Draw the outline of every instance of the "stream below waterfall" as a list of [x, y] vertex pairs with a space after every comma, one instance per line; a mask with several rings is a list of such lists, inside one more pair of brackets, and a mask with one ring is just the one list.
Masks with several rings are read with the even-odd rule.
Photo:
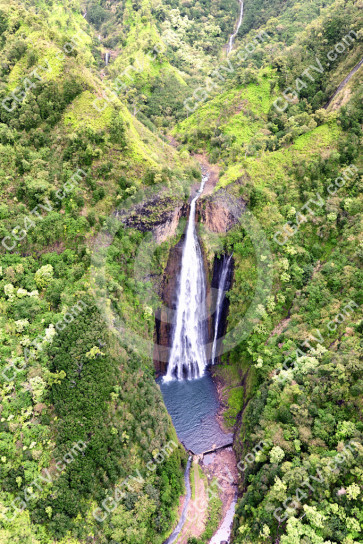
[[163, 544], [172, 544], [177, 538], [186, 520], [189, 502], [191, 497], [190, 474], [190, 468], [192, 459], [191, 455], [188, 459], [186, 468], [184, 476], [184, 480], [186, 489], [186, 493], [185, 500], [182, 512], [179, 520], [177, 525], [171, 534], [168, 538]]

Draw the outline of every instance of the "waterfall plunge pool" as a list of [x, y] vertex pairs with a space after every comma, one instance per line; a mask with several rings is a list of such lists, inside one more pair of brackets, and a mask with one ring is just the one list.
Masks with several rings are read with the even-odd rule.
[[160, 377], [157, 381], [159, 385], [168, 411], [171, 417], [179, 439], [184, 444], [185, 448], [195, 454], [199, 454], [204, 452], [230, 444], [233, 440], [233, 434], [223, 432], [216, 418], [219, 407], [218, 399], [216, 389], [209, 371], [206, 371], [202, 377], [192, 380], [172, 381], [164, 383]]

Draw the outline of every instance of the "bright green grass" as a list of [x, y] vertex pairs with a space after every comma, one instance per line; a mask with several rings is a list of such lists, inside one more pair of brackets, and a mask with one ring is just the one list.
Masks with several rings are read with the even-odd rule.
[[233, 426], [235, 423], [237, 415], [241, 411], [243, 407], [244, 391], [243, 386], [239, 386], [234, 388], [229, 391], [228, 400], [228, 407], [226, 411], [225, 411], [223, 415], [225, 423], [229, 426]]
[[195, 466], [193, 462], [192, 467], [192, 468], [190, 471], [190, 480], [191, 492], [191, 496], [192, 500], [195, 500]]
[[305, 153], [311, 151], [312, 146], [318, 146], [319, 148], [328, 147], [336, 143], [338, 140], [341, 130], [336, 123], [332, 122], [334, 123], [324, 124], [318, 127], [313, 130], [298, 137], [292, 147], [294, 149]]
[[240, 373], [237, 366], [229, 364], [228, 366], [221, 365], [214, 366], [213, 372], [221, 378], [226, 387], [234, 387], [239, 385], [241, 381]]
[[251, 122], [251, 120], [245, 116], [243, 112], [240, 112], [231, 118], [227, 125], [222, 128], [224, 134], [228, 134], [236, 138], [236, 143], [240, 145], [250, 142], [253, 137], [258, 131], [260, 124], [258, 123]]
[[237, 163], [227, 168], [227, 169], [223, 175], [220, 179], [215, 189], [215, 191], [226, 186], [235, 181], [242, 175], [245, 170], [241, 163]]
[[255, 184], [261, 187], [272, 186], [277, 182], [289, 181], [287, 169], [300, 160], [304, 160], [315, 155], [319, 155], [337, 143], [341, 131], [334, 121], [320, 126], [298, 137], [292, 145], [282, 149], [272, 152], [265, 152], [263, 156], [259, 158], [253, 157], [248, 157], [242, 161], [229, 167], [220, 179], [215, 190], [226, 186], [235, 181], [244, 174], [248, 175], [253, 180]]
[[[219, 120], [222, 132], [236, 136], [236, 141], [239, 143], [249, 142], [253, 136], [262, 125], [274, 99], [271, 95], [271, 70], [261, 76], [258, 83], [251, 83], [244, 87], [240, 87], [232, 90], [221, 92], [205, 104], [199, 104], [195, 112], [186, 119], [179, 123], [174, 131], [174, 135], [187, 133], [194, 129], [208, 127], [215, 121]], [[261, 122], [254, 122], [242, 112], [247, 109], [261, 117]], [[196, 100], [190, 103], [196, 106]], [[224, 91], [221, 86], [220, 91]]]
[[39, 68], [38, 73], [41, 78], [46, 81], [54, 81], [59, 79], [62, 75], [64, 62], [56, 57], [57, 48], [50, 44], [43, 41], [44, 42], [39, 43], [39, 58], [36, 64], [30, 68], [27, 67], [27, 58], [24, 56], [16, 63], [9, 75], [8, 84], [8, 90], [13, 91], [17, 86], [21, 86], [24, 79], [31, 71], [39, 67], [43, 67], [44, 69]]
[[[96, 96], [89, 91], [85, 91], [77, 97], [67, 109], [63, 116], [63, 121], [65, 125], [70, 125], [75, 128], [82, 126], [89, 126], [96, 130], [103, 129], [109, 125], [111, 119], [112, 113], [111, 107], [106, 107], [103, 112], [98, 112], [93, 105]], [[102, 107], [102, 101], [100, 101], [98, 106]]]
[[[221, 519], [221, 515], [223, 503], [219, 496], [212, 496], [208, 504], [208, 516], [204, 532], [199, 537], [200, 542], [208, 543], [218, 528], [219, 523]], [[217, 481], [215, 478], [212, 483], [213, 484], [214, 482], [213, 491], [217, 490]]]
[[245, 89], [242, 94], [242, 98], [247, 99], [249, 104], [254, 112], [267, 114], [270, 108], [273, 101], [273, 98], [270, 93], [271, 80], [265, 77], [262, 77], [258, 84], [254, 83], [249, 84]]

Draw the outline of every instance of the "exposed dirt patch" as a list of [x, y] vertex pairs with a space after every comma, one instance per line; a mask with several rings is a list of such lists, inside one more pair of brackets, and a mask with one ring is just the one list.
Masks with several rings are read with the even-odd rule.
[[203, 171], [209, 172], [209, 177], [204, 189], [203, 194], [204, 196], [212, 193], [219, 180], [219, 176], [220, 168], [217, 164], [210, 164], [207, 158], [206, 154], [193, 154], [193, 156], [201, 165]]
[[265, 344], [267, 344], [269, 339], [274, 336], [277, 335], [279, 335], [287, 328], [288, 324], [291, 319], [292, 318], [288, 317], [280, 321], [272, 331], [269, 336]]
[[221, 449], [214, 453], [205, 455], [202, 461], [202, 467], [207, 476], [210, 483], [214, 477], [218, 482], [218, 486], [222, 492], [220, 496], [223, 504], [222, 520], [236, 493], [237, 485], [238, 473], [235, 454], [231, 446], [227, 448]]
[[[188, 540], [191, 536], [198, 537], [204, 532], [208, 518], [208, 505], [210, 497], [218, 495], [222, 501], [219, 528], [237, 492], [237, 479], [238, 475], [235, 455], [232, 448], [226, 448], [210, 454], [194, 456], [191, 471], [191, 476], [193, 470], [193, 476], [191, 479], [192, 490], [194, 486], [194, 498], [190, 500], [187, 517], [186, 521], [177, 540], [177, 544], [187, 544]], [[183, 497], [180, 503], [178, 516], [180, 516], [183, 509], [184, 501]], [[199, 470], [201, 468], [206, 478], [202, 477]]]
[[[196, 159], [201, 166], [203, 171], [209, 173], [209, 178], [204, 188], [203, 195], [207, 195], [212, 193], [219, 180], [219, 176], [220, 168], [217, 164], [210, 164], [207, 158], [207, 153], [201, 154], [192, 154], [192, 157]], [[176, 139], [170, 135], [168, 135], [167, 138], [170, 144], [171, 145], [176, 148], [180, 145]], [[199, 189], [199, 183], [195, 185], [195, 190]], [[193, 193], [194, 187], [192, 189], [192, 195]]]
[[171, 145], [176, 148], [177, 148], [179, 144], [180, 145], [178, 141], [172, 136], [171, 135], [167, 135], [166, 137], [170, 144]]

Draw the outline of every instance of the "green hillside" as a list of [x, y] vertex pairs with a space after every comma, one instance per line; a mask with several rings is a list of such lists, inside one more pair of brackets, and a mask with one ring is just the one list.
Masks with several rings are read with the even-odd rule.
[[[182, 469], [185, 459], [154, 381], [151, 361], [126, 352], [104, 326], [102, 315], [93, 298], [90, 272], [92, 240], [106, 227], [107, 218], [114, 208], [134, 194], [144, 183], [165, 182], [177, 196], [181, 179], [188, 179], [188, 165], [183, 165], [175, 152], [132, 116], [125, 105], [116, 98], [103, 109], [103, 85], [98, 72], [99, 51], [95, 47], [94, 29], [88, 25], [76, 3], [36, 3], [26, 7], [20, 3], [10, 2], [0, 6], [2, 61], [1, 102], [7, 106], [0, 111], [1, 203], [1, 331], [2, 391], [1, 434], [1, 507], [0, 542], [86, 542], [92, 534], [100, 543], [127, 532], [129, 542], [152, 541], [161, 543], [176, 514], [175, 508], [183, 488]], [[91, 514], [112, 491], [115, 485], [139, 473], [144, 479], [143, 484], [137, 483], [132, 502], [110, 514], [102, 525]], [[113, 245], [119, 282], [129, 272], [133, 255], [131, 249], [141, 233], [121, 230]], [[57, 474], [56, 464], [77, 442], [86, 444], [86, 450]], [[137, 288], [131, 281], [119, 297], [134, 312], [141, 304]], [[152, 472], [146, 466], [170, 440], [176, 445], [164, 463]], [[147, 337], [153, 333], [153, 324], [149, 314], [142, 311], [135, 326]]]
[[[165, 223], [186, 202], [201, 173], [193, 154], [201, 154], [220, 172], [211, 197], [243, 201], [250, 215], [223, 236], [223, 249], [233, 254], [235, 263], [227, 329], [236, 342], [213, 372], [220, 378], [227, 401], [225, 424], [234, 431], [234, 447], [239, 465], [239, 495], [232, 536], [232, 543], [331, 544], [363, 544], [362, 491], [362, 405], [361, 318], [362, 203], [361, 188], [362, 95], [359, 69], [328, 108], [324, 107], [341, 82], [363, 57], [360, 1], [245, 1], [245, 15], [232, 52], [226, 60], [225, 46], [240, 11], [237, 0], [153, 1], [4, 0], [0, 1], [0, 210], [1, 404], [0, 427], [0, 543], [51, 544], [162, 544], [176, 523], [187, 455], [179, 442], [155, 380], [152, 355], [135, 348], [113, 316], [124, 321], [143, 345], [152, 344], [161, 283], [169, 253], [180, 237], [180, 230], [158, 245], [149, 270], [138, 249], [150, 239], [149, 231]], [[130, 220], [114, 230], [114, 209], [131, 207]], [[208, 260], [212, 254], [211, 239], [201, 234]], [[253, 313], [247, 313], [257, 291], [260, 301]], [[135, 261], [141, 265], [135, 279]]]

